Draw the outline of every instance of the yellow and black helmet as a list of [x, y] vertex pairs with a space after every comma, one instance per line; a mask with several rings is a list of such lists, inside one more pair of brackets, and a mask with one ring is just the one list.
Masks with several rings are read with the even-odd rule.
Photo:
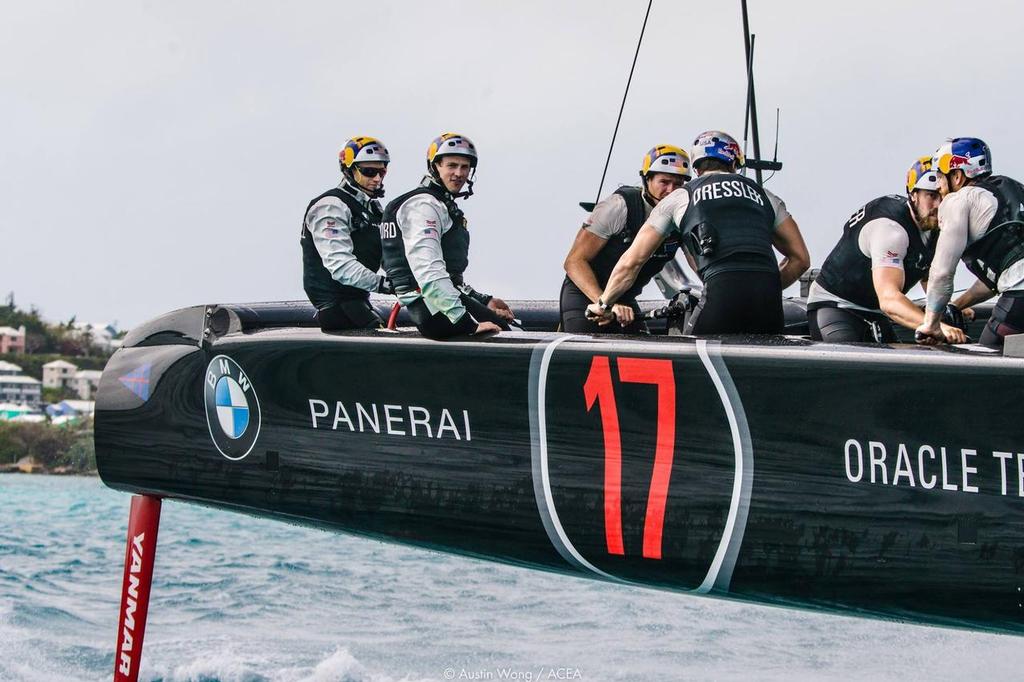
[[649, 173], [664, 173], [683, 176], [687, 180], [691, 180], [690, 157], [683, 149], [670, 145], [657, 145], [645, 154], [639, 176], [646, 179]]
[[906, 188], [908, 195], [915, 190], [939, 191], [938, 177], [937, 173], [932, 167], [932, 156], [924, 156], [919, 158], [907, 172]]
[[351, 172], [354, 165], [366, 162], [380, 162], [388, 165], [390, 160], [388, 151], [381, 141], [375, 138], [366, 136], [357, 136], [347, 141], [339, 153], [339, 162], [343, 172]]

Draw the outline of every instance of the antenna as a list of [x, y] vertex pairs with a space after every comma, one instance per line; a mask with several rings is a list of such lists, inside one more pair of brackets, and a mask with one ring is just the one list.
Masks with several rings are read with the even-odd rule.
[[594, 204], [587, 202], [580, 202], [580, 206], [586, 210], [591, 211], [596, 203], [600, 201], [600, 197], [619, 127], [638, 56], [641, 47], [653, 1], [649, 0], [639, 39], [637, 45], [617, 119], [613, 133], [597, 194]]

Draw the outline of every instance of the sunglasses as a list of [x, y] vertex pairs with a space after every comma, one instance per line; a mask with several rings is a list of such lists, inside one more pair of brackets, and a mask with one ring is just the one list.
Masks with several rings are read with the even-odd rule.
[[377, 167], [361, 167], [357, 165], [356, 168], [360, 174], [368, 178], [376, 178], [378, 175], [383, 176], [388, 172], [386, 167], [381, 168]]

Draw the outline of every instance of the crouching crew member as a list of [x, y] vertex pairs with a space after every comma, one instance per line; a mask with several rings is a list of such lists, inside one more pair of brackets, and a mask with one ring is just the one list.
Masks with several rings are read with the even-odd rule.
[[[913, 330], [924, 321], [924, 311], [907, 298], [906, 293], [919, 282], [927, 286], [928, 273], [934, 251], [940, 201], [938, 173], [931, 170], [931, 156], [919, 159], [907, 173], [907, 197], [892, 195], [880, 197], [861, 207], [846, 224], [841, 238], [824, 263], [808, 295], [808, 318], [811, 339], [838, 342], [895, 342], [897, 337], [891, 321]], [[941, 328], [946, 342], [962, 343], [967, 340], [961, 329], [943, 324]]]
[[1005, 336], [1024, 332], [1024, 186], [1012, 178], [992, 174], [991, 151], [982, 140], [975, 138], [956, 138], [947, 141], [934, 154], [931, 165], [939, 174], [939, 191], [944, 196], [938, 212], [940, 230], [931, 269], [924, 322], [917, 328], [917, 338], [921, 343], [932, 344], [944, 341], [944, 336], [939, 321], [953, 292], [953, 280], [958, 259], [962, 258], [967, 268], [979, 279], [952, 303], [960, 309], [1001, 294], [978, 342], [989, 347], [1001, 349]]
[[477, 292], [464, 281], [463, 274], [467, 267], [470, 238], [463, 213], [454, 200], [471, 196], [478, 156], [475, 146], [466, 136], [446, 132], [432, 142], [427, 153], [427, 174], [419, 187], [400, 196], [388, 204], [380, 230], [382, 240], [384, 267], [399, 299], [407, 308], [419, 331], [425, 336], [436, 339], [508, 329], [507, 322], [513, 320], [513, 313], [501, 299]]
[[382, 321], [369, 303], [369, 292], [390, 293], [390, 288], [384, 277], [378, 274], [382, 258], [379, 226], [383, 212], [378, 199], [384, 195], [383, 180], [389, 161], [388, 151], [380, 141], [371, 137], [355, 137], [346, 143], [338, 156], [343, 179], [338, 186], [321, 194], [309, 202], [304, 217], [300, 240], [303, 260], [303, 283], [306, 294], [317, 310], [316, 316], [323, 330], [336, 330], [379, 327]]
[[[744, 163], [741, 149], [732, 137], [719, 131], [708, 131], [698, 136], [689, 155], [698, 177], [660, 202], [615, 267], [598, 302], [588, 306], [588, 314], [607, 324], [611, 319], [611, 307], [632, 285], [644, 264], [670, 235], [677, 233], [705, 286], [701, 299], [687, 321], [686, 334], [757, 333], [782, 333], [784, 326], [781, 293], [809, 267], [809, 254], [797, 225], [779, 198], [735, 171]], [[781, 263], [776, 261], [773, 246], [785, 256]]]
[[566, 275], [560, 294], [560, 311], [562, 331], [576, 333], [594, 333], [603, 332], [640, 333], [646, 331], [636, 298], [653, 277], [675, 256], [679, 246], [679, 240], [672, 234], [661, 244], [641, 268], [635, 280], [612, 307], [615, 322], [602, 326], [586, 317], [586, 306], [597, 301], [616, 263], [630, 245], [658, 202], [691, 179], [689, 155], [680, 148], [668, 145], [658, 145], [645, 155], [640, 173], [643, 187], [623, 186], [598, 203], [578, 233], [564, 264]]

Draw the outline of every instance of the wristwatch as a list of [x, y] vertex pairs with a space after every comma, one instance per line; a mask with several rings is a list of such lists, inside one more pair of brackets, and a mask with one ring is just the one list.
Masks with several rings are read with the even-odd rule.
[[611, 305], [604, 302], [600, 296], [597, 302], [597, 305], [601, 312], [603, 313], [607, 312]]

